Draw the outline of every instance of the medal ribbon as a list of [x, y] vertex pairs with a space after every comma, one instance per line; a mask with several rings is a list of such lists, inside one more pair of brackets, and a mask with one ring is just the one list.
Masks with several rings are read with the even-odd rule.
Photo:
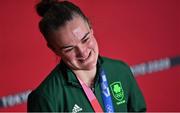
[[[103, 102], [105, 108], [105, 112], [110, 113], [114, 112], [113, 104], [112, 102], [111, 95], [109, 90], [108, 83], [105, 72], [104, 71], [101, 67], [100, 70], [100, 80], [101, 90], [101, 94]], [[77, 77], [85, 93], [88, 98], [89, 102], [90, 100], [91, 105], [96, 113], [99, 112], [103, 112], [102, 108], [93, 92], [92, 91], [88, 86]]]
[[97, 99], [91, 89], [83, 82], [78, 78], [79, 81], [85, 93], [88, 98], [88, 100], [89, 100], [91, 105], [93, 108], [95, 112], [95, 113], [102, 112], [103, 112], [103, 111]]
[[113, 103], [112, 102], [111, 95], [109, 90], [108, 83], [105, 72], [104, 71], [101, 67], [100, 69], [100, 78], [101, 90], [101, 94], [103, 101], [104, 106], [105, 108], [105, 112], [110, 113], [114, 112]]

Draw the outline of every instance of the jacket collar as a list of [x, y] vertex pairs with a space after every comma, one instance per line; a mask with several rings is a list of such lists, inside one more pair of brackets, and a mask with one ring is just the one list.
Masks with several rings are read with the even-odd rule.
[[[76, 76], [72, 70], [61, 60], [60, 65], [63, 72], [63, 75], [65, 79], [67, 82], [68, 83], [78, 87], [82, 87], [81, 86]], [[96, 67], [97, 65], [97, 70], [95, 78], [95, 87], [99, 82], [99, 70], [103, 62], [102, 58], [101, 58], [99, 55], [97, 64]]]

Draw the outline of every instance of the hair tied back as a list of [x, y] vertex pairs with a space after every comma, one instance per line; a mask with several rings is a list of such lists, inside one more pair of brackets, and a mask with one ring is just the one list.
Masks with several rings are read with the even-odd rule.
[[36, 10], [39, 16], [44, 17], [44, 16], [47, 12], [54, 4], [58, 3], [59, 0], [41, 0], [36, 6]]

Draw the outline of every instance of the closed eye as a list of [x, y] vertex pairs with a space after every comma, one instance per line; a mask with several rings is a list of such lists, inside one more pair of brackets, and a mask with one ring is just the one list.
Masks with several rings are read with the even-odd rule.
[[63, 52], [69, 52], [73, 50], [73, 48], [68, 48], [63, 50], [65, 51]]
[[87, 37], [83, 39], [82, 42], [82, 43], [86, 43], [90, 38], [91, 37]]
[[89, 34], [90, 36], [90, 32], [87, 32], [83, 38], [81, 40], [82, 43], [84, 43], [88, 41], [90, 37]]
[[75, 48], [72, 46], [66, 46], [60, 49], [64, 52], [69, 52], [73, 50]]

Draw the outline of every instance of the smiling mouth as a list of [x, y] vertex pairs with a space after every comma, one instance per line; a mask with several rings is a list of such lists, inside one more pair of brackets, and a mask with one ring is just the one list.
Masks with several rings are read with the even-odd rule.
[[83, 59], [79, 59], [79, 60], [81, 63], [85, 63], [89, 58], [91, 55], [92, 53], [91, 50], [87, 58]]

